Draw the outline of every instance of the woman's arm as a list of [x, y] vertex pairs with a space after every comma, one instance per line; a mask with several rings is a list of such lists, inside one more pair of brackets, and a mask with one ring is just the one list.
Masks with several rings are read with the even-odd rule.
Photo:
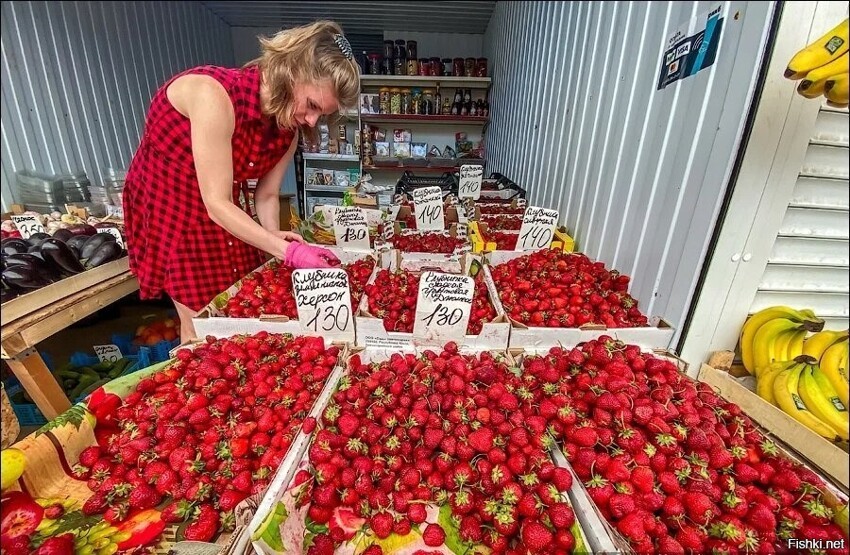
[[254, 196], [255, 206], [261, 225], [266, 229], [273, 232], [280, 230], [280, 200], [279, 196], [280, 186], [286, 170], [293, 158], [298, 142], [297, 133], [289, 149], [275, 166], [259, 180]]
[[167, 90], [168, 97], [174, 107], [190, 120], [193, 157], [202, 198], [211, 219], [239, 239], [278, 258], [284, 258], [289, 244], [258, 224], [242, 210], [234, 204], [232, 198], [233, 176], [231, 141], [235, 125], [235, 118], [232, 103], [224, 88], [210, 76], [188, 75], [174, 81]]

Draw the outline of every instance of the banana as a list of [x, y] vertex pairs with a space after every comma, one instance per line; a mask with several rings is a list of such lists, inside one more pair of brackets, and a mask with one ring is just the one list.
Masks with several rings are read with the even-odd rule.
[[803, 354], [803, 347], [807, 332], [804, 328], [795, 332], [787, 347], [787, 353], [786, 351], [787, 360], [793, 360], [797, 357]]
[[807, 90], [813, 83], [821, 81], [826, 82], [827, 80], [848, 72], [848, 60], [850, 60], [850, 53], [845, 53], [831, 62], [815, 69], [811, 70], [801, 81], [798, 89]]
[[757, 395], [766, 401], [776, 406], [776, 400], [773, 389], [773, 384], [778, 374], [796, 364], [794, 361], [780, 361], [773, 363], [763, 370], [757, 379], [756, 388]]
[[798, 310], [785, 306], [774, 306], [762, 310], [750, 316], [741, 329], [740, 346], [742, 360], [747, 371], [753, 374], [755, 370], [753, 358], [753, 341], [756, 333], [761, 326], [774, 319], [784, 318], [798, 322], [809, 322], [807, 329], [811, 331], [820, 331], [823, 327], [824, 321], [818, 318], [808, 309]]
[[798, 386], [801, 374], [807, 364], [798, 359], [798, 363], [791, 367], [779, 373], [773, 383], [775, 397], [778, 406], [787, 414], [817, 434], [831, 441], [837, 437], [834, 430], [808, 410], [799, 395]]
[[820, 360], [820, 371], [833, 387], [839, 399], [846, 407], [850, 405], [850, 385], [848, 385], [848, 373], [847, 369], [848, 347], [848, 338], [847, 336], [830, 346], [823, 354]]
[[753, 340], [753, 360], [756, 377], [759, 377], [761, 371], [773, 362], [777, 360], [776, 343], [778, 337], [784, 333], [799, 330], [802, 324], [785, 318], [777, 318], [766, 323], [758, 329]]
[[788, 355], [788, 347], [792, 338], [802, 330], [790, 329], [780, 333], [776, 338], [774, 345], [774, 350], [773, 359], [776, 361], [788, 361], [793, 360], [794, 357]]
[[848, 432], [848, 415], [846, 407], [840, 402], [829, 382], [823, 377], [824, 387], [822, 387], [815, 375], [815, 373], [822, 377], [817, 366], [807, 365], [801, 374], [798, 388], [799, 394], [808, 409], [823, 422], [829, 426], [844, 440], [850, 439]]
[[844, 72], [844, 74], [832, 77], [827, 80], [824, 87], [825, 95], [830, 102], [839, 106], [847, 106], [850, 99], [850, 74]]
[[818, 81], [812, 82], [804, 88], [803, 84], [806, 81], [802, 81], [797, 87], [797, 93], [806, 98], [813, 99], [823, 95], [827, 81], [826, 78]]
[[796, 80], [804, 77], [811, 71], [829, 63], [838, 58], [848, 51], [848, 40], [850, 33], [850, 20], [846, 19], [835, 27], [797, 53], [790, 61], [785, 72], [785, 77]]
[[823, 354], [829, 346], [845, 337], [849, 334], [847, 330], [842, 331], [824, 330], [813, 335], [804, 341], [803, 354], [814, 358], [820, 360]]

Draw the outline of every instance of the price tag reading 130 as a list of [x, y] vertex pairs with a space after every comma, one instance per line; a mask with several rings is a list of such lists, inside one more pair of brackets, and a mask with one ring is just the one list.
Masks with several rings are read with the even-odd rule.
[[300, 325], [303, 331], [324, 337], [331, 341], [354, 341], [354, 326], [348, 277], [344, 269], [324, 269], [295, 270], [292, 275], [293, 285]]
[[12, 215], [12, 219], [22, 238], [27, 239], [36, 233], [45, 233], [45, 229], [42, 225], [37, 217], [32, 215]]
[[425, 342], [442, 344], [448, 341], [463, 342], [471, 312], [474, 289], [474, 279], [467, 276], [434, 272], [424, 272], [420, 280], [413, 334], [416, 339]]
[[347, 250], [362, 251], [366, 251], [370, 250], [370, 244], [368, 232], [368, 226], [366, 214], [362, 208], [353, 206], [336, 207], [333, 218], [333, 227], [337, 246]]
[[548, 248], [553, 238], [555, 228], [559, 214], [557, 210], [535, 207], [528, 207], [525, 212], [515, 250], [519, 251], [534, 250], [538, 250]]
[[440, 187], [435, 186], [416, 189], [412, 192], [416, 222], [418, 230], [445, 230], [442, 191]]
[[93, 349], [99, 361], [108, 363], [115, 362], [123, 358], [123, 356], [119, 348], [113, 344], [109, 344], [105, 345], [94, 345]]

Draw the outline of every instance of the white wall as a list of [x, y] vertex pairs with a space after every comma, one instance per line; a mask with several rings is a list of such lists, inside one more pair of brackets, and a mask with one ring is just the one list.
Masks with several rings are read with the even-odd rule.
[[[527, 189], [531, 203], [557, 209], [581, 251], [632, 277], [631, 293], [641, 302], [641, 309], [650, 316], [663, 316], [680, 331], [696, 285], [728, 181], [749, 107], [774, 3], [764, 2], [597, 2], [498, 2], [485, 37], [485, 52], [492, 66], [491, 121], [487, 137], [488, 171], [500, 171]], [[695, 33], [695, 24], [688, 28], [691, 19], [721, 4], [725, 18], [715, 64], [661, 90], [656, 90], [666, 39], [684, 24], [687, 36]]]
[[4, 212], [14, 200], [15, 170], [26, 169], [56, 174], [84, 170], [93, 183], [100, 183], [105, 168], [126, 169], [138, 145], [150, 99], [158, 87], [171, 76], [193, 66], [205, 64], [231, 65], [234, 61], [228, 25], [197, 2], [2, 2], [2, 169], [0, 176]]

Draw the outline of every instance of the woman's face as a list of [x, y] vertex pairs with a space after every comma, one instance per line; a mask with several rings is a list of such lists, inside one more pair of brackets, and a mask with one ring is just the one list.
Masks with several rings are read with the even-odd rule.
[[295, 105], [294, 117], [295, 123], [301, 126], [314, 127], [321, 116], [333, 114], [339, 110], [338, 102], [330, 82], [322, 82], [318, 83], [302, 83], [296, 84], [293, 90]]

